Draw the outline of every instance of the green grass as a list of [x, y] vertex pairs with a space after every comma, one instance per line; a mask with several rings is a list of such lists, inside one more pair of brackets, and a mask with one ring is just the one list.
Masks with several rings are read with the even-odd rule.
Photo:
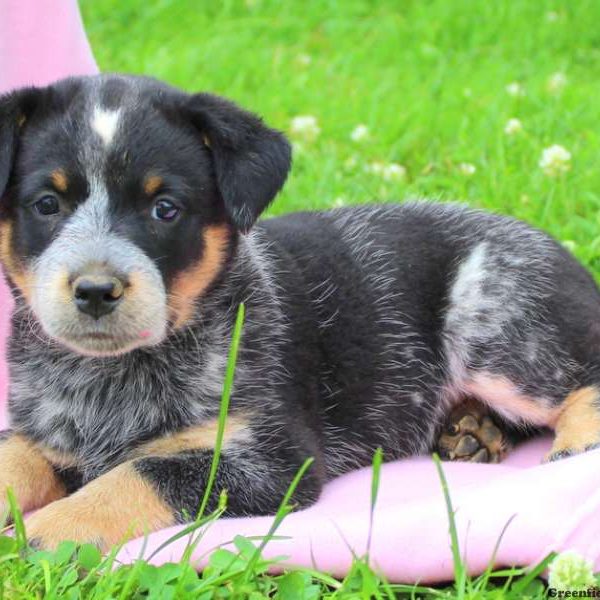
[[[96, 57], [102, 70], [150, 74], [191, 91], [207, 90], [222, 94], [263, 115], [269, 123], [289, 132], [291, 119], [298, 115], [315, 115], [322, 133], [296, 153], [293, 171], [285, 189], [271, 209], [272, 214], [307, 208], [326, 208], [341, 200], [346, 203], [397, 200], [410, 195], [461, 201], [520, 217], [567, 241], [583, 261], [600, 273], [600, 102], [596, 101], [600, 72], [600, 4], [595, 0], [560, 1], [530, 0], [306, 0], [302, 1], [248, 0], [207, 1], [195, 0], [82, 0], [83, 12]], [[560, 144], [572, 152], [572, 168], [563, 178], [549, 179], [538, 166], [542, 150], [553, 144]], [[407, 169], [405, 181], [386, 181], [364, 169], [374, 161], [397, 162]], [[566, 74], [567, 82], [560, 94], [548, 91], [548, 79], [557, 72]], [[363, 143], [351, 142], [349, 135], [358, 124], [367, 124], [372, 135]], [[509, 118], [520, 118], [524, 128], [520, 135], [508, 136], [503, 131]], [[526, 94], [515, 98], [507, 93], [506, 85], [519, 81]], [[471, 177], [461, 173], [460, 163], [472, 163], [477, 170]]]
[[[460, 201], [526, 219], [562, 240], [600, 277], [600, 103], [597, 96], [600, 77], [600, 4], [595, 0], [379, 0], [279, 0], [81, 0], [85, 22], [101, 70], [150, 74], [191, 91], [212, 91], [229, 97], [264, 116], [267, 122], [290, 133], [290, 120], [299, 115], [314, 115], [321, 133], [313, 142], [292, 134], [296, 147], [294, 169], [284, 190], [269, 213], [381, 200], [390, 201], [417, 196]], [[384, 598], [399, 594], [416, 597], [503, 598], [545, 597], [539, 578], [514, 568], [472, 579], [465, 574], [456, 537], [452, 535], [457, 584], [435, 590], [388, 585], [369, 569], [361, 556], [343, 582], [306, 570], [274, 577], [265, 573], [268, 565], [257, 552], [258, 542], [236, 538], [236, 554], [221, 549], [212, 556], [210, 567], [199, 577], [184, 563], [157, 568], [144, 563], [115, 569], [110, 556], [103, 560], [90, 546], [78, 549], [67, 543], [55, 553], [26, 551], [22, 534], [14, 540], [0, 536], [0, 577], [6, 598], [265, 598]], [[571, 169], [559, 178], [548, 177], [538, 165], [543, 149], [557, 143], [572, 152]], [[389, 181], [368, 167], [374, 163], [397, 163], [406, 169], [406, 176]], [[371, 136], [362, 142], [351, 141], [350, 134], [358, 124], [367, 124]], [[520, 118], [524, 131], [508, 137], [503, 131], [509, 118]], [[549, 77], [562, 72], [568, 81], [561, 91], [549, 91]], [[512, 97], [505, 87], [517, 81], [526, 94]], [[467, 175], [460, 164], [474, 164], [475, 172]], [[376, 501], [378, 476], [375, 468], [372, 499]], [[446, 495], [451, 521], [453, 516], [450, 495]]]

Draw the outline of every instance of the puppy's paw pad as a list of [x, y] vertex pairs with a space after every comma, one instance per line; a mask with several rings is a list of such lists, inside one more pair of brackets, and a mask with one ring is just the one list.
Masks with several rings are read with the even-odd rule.
[[500, 428], [496, 425], [485, 407], [479, 402], [470, 399], [455, 408], [449, 416], [445, 426], [438, 440], [436, 450], [444, 460], [486, 463], [498, 463], [505, 455], [509, 446], [508, 439]]

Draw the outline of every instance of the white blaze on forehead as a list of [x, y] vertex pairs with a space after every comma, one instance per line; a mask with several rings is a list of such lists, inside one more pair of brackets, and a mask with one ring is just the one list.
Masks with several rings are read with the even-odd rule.
[[93, 113], [91, 123], [92, 128], [101, 138], [105, 146], [110, 145], [113, 140], [115, 133], [117, 129], [120, 115], [120, 110], [109, 110], [98, 107], [95, 107]]

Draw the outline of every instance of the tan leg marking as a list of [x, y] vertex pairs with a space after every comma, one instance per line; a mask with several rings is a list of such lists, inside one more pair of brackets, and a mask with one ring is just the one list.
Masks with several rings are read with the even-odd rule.
[[50, 178], [54, 186], [58, 191], [63, 193], [67, 191], [68, 187], [68, 179], [64, 170], [62, 169], [57, 169], [51, 172]]
[[53, 449], [39, 444], [37, 447], [42, 455], [53, 465], [60, 468], [76, 468], [80, 466], [79, 461], [72, 455], [62, 452]]
[[197, 263], [176, 277], [169, 291], [169, 306], [172, 320], [176, 329], [181, 327], [189, 320], [193, 313], [195, 300], [204, 292], [215, 279], [222, 267], [225, 258], [230, 235], [229, 227], [224, 224], [206, 227], [203, 232], [204, 242], [204, 250], [203, 255]]
[[489, 405], [494, 411], [511, 422], [522, 422], [539, 426], [552, 426], [558, 416], [559, 409], [550, 405], [546, 399], [528, 396], [524, 394], [510, 381], [504, 377], [486, 373], [476, 373], [464, 387], [467, 393], [474, 396], [484, 403]]
[[[135, 449], [131, 454], [131, 458], [151, 456], [166, 456], [180, 453], [185, 451], [214, 448], [218, 429], [217, 419], [201, 425], [187, 428], [183, 430], [148, 442]], [[238, 415], [229, 416], [225, 425], [223, 440], [223, 449], [227, 448], [228, 443], [245, 435], [248, 431], [248, 421], [245, 417]]]
[[150, 196], [154, 195], [157, 190], [162, 186], [163, 180], [160, 176], [156, 175], [150, 175], [144, 182], [144, 192]]
[[600, 392], [596, 387], [591, 386], [579, 389], [569, 394], [560, 407], [560, 412], [554, 426], [555, 432], [555, 441], [547, 458], [558, 457], [558, 453], [566, 454], [579, 453], [584, 451], [590, 447], [600, 443]]
[[11, 486], [21, 510], [26, 511], [44, 506], [66, 495], [66, 491], [62, 483], [55, 473], [53, 467], [35, 444], [23, 436], [16, 434], [0, 442], [0, 507], [5, 503], [4, 497], [7, 487]]
[[33, 278], [32, 274], [23, 269], [18, 258], [14, 254], [12, 246], [12, 223], [5, 221], [0, 223], [0, 261], [4, 266], [6, 273], [11, 280], [21, 291], [26, 300], [29, 302], [31, 297], [31, 291], [33, 284]]
[[154, 487], [137, 474], [131, 462], [126, 462], [89, 483], [70, 496], [57, 501], [40, 510], [26, 520], [26, 531], [29, 539], [34, 541], [44, 548], [55, 548], [61, 541], [70, 540], [82, 543], [87, 542], [94, 543], [104, 550], [129, 538], [140, 536], [175, 524], [175, 518], [171, 509], [157, 495]]

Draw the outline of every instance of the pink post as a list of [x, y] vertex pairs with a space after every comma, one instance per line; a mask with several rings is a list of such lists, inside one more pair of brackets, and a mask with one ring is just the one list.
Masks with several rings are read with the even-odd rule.
[[[93, 74], [98, 71], [85, 33], [76, 0], [0, 0], [0, 93], [28, 85], [44, 85], [71, 75]], [[5, 355], [12, 301], [5, 281], [0, 276], [0, 431], [7, 426], [6, 404], [8, 377]]]

